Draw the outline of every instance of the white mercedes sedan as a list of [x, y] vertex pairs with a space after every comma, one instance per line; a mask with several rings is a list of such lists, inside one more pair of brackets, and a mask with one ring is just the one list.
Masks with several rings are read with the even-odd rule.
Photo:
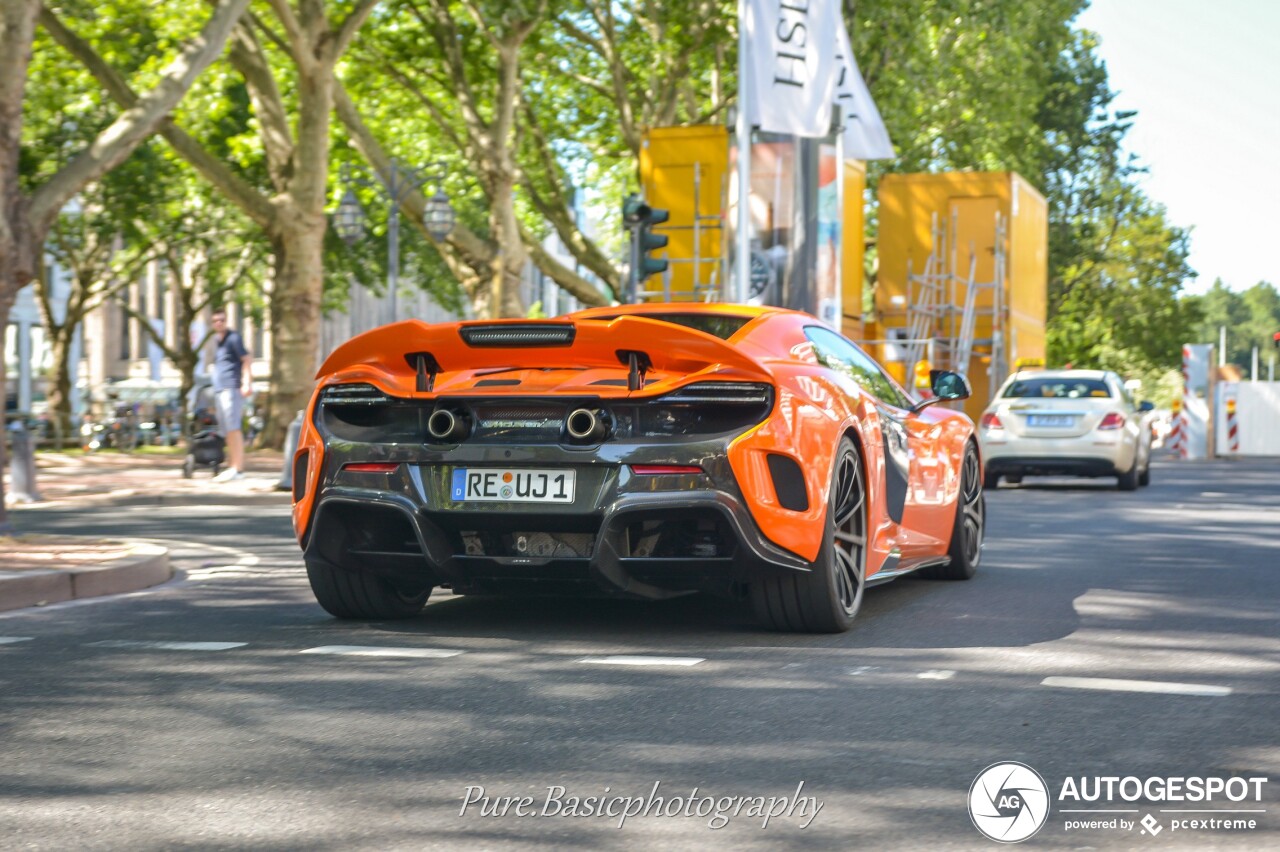
[[1071, 475], [1089, 477], [1116, 476], [1120, 490], [1133, 490], [1150, 482], [1151, 430], [1147, 422], [1154, 407], [1150, 402], [1135, 403], [1121, 378], [1113, 372], [1090, 370], [1021, 370], [1007, 380], [980, 419], [978, 434], [985, 466], [984, 488], [996, 489], [1001, 478], [1015, 485], [1028, 475]]

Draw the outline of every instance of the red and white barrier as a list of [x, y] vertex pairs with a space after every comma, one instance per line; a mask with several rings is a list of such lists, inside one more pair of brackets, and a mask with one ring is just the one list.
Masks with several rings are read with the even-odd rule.
[[1183, 421], [1180, 400], [1175, 399], [1172, 403], [1171, 429], [1166, 440], [1166, 447], [1176, 458], [1181, 458], [1184, 444]]
[[1225, 405], [1227, 418], [1227, 433], [1228, 449], [1231, 454], [1238, 454], [1240, 450], [1240, 440], [1239, 427], [1237, 415], [1237, 402], [1234, 397], [1226, 398]]

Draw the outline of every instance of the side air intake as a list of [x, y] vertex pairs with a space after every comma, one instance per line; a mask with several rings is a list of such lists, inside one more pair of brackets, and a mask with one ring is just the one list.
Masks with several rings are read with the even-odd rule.
[[809, 510], [809, 501], [802, 471], [797, 462], [791, 458], [782, 454], [770, 453], [766, 458], [779, 504], [784, 508], [792, 511], [803, 512]]

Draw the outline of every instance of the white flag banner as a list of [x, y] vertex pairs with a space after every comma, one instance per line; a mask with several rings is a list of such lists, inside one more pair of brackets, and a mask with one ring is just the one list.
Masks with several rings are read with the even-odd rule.
[[836, 62], [833, 33], [840, 22], [839, 0], [746, 0], [742, 24], [749, 45], [748, 54], [740, 64], [743, 102], [749, 123], [765, 131], [808, 137], [826, 137], [830, 131], [839, 67]]
[[847, 30], [842, 19], [838, 17], [836, 29], [839, 76], [836, 87], [835, 102], [840, 108], [844, 125], [843, 136], [844, 149], [843, 154], [846, 159], [892, 159], [895, 155], [886, 127], [858, 69]]

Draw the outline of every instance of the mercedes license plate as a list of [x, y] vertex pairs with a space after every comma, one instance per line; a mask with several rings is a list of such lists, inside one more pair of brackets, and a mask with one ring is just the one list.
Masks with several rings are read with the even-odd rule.
[[539, 503], [570, 503], [574, 500], [576, 472], [571, 469], [508, 469], [486, 468], [456, 468], [452, 473], [451, 498], [459, 502], [516, 502]]
[[1027, 419], [1028, 425], [1032, 427], [1069, 427], [1073, 425], [1074, 418], [1069, 415], [1029, 415]]

